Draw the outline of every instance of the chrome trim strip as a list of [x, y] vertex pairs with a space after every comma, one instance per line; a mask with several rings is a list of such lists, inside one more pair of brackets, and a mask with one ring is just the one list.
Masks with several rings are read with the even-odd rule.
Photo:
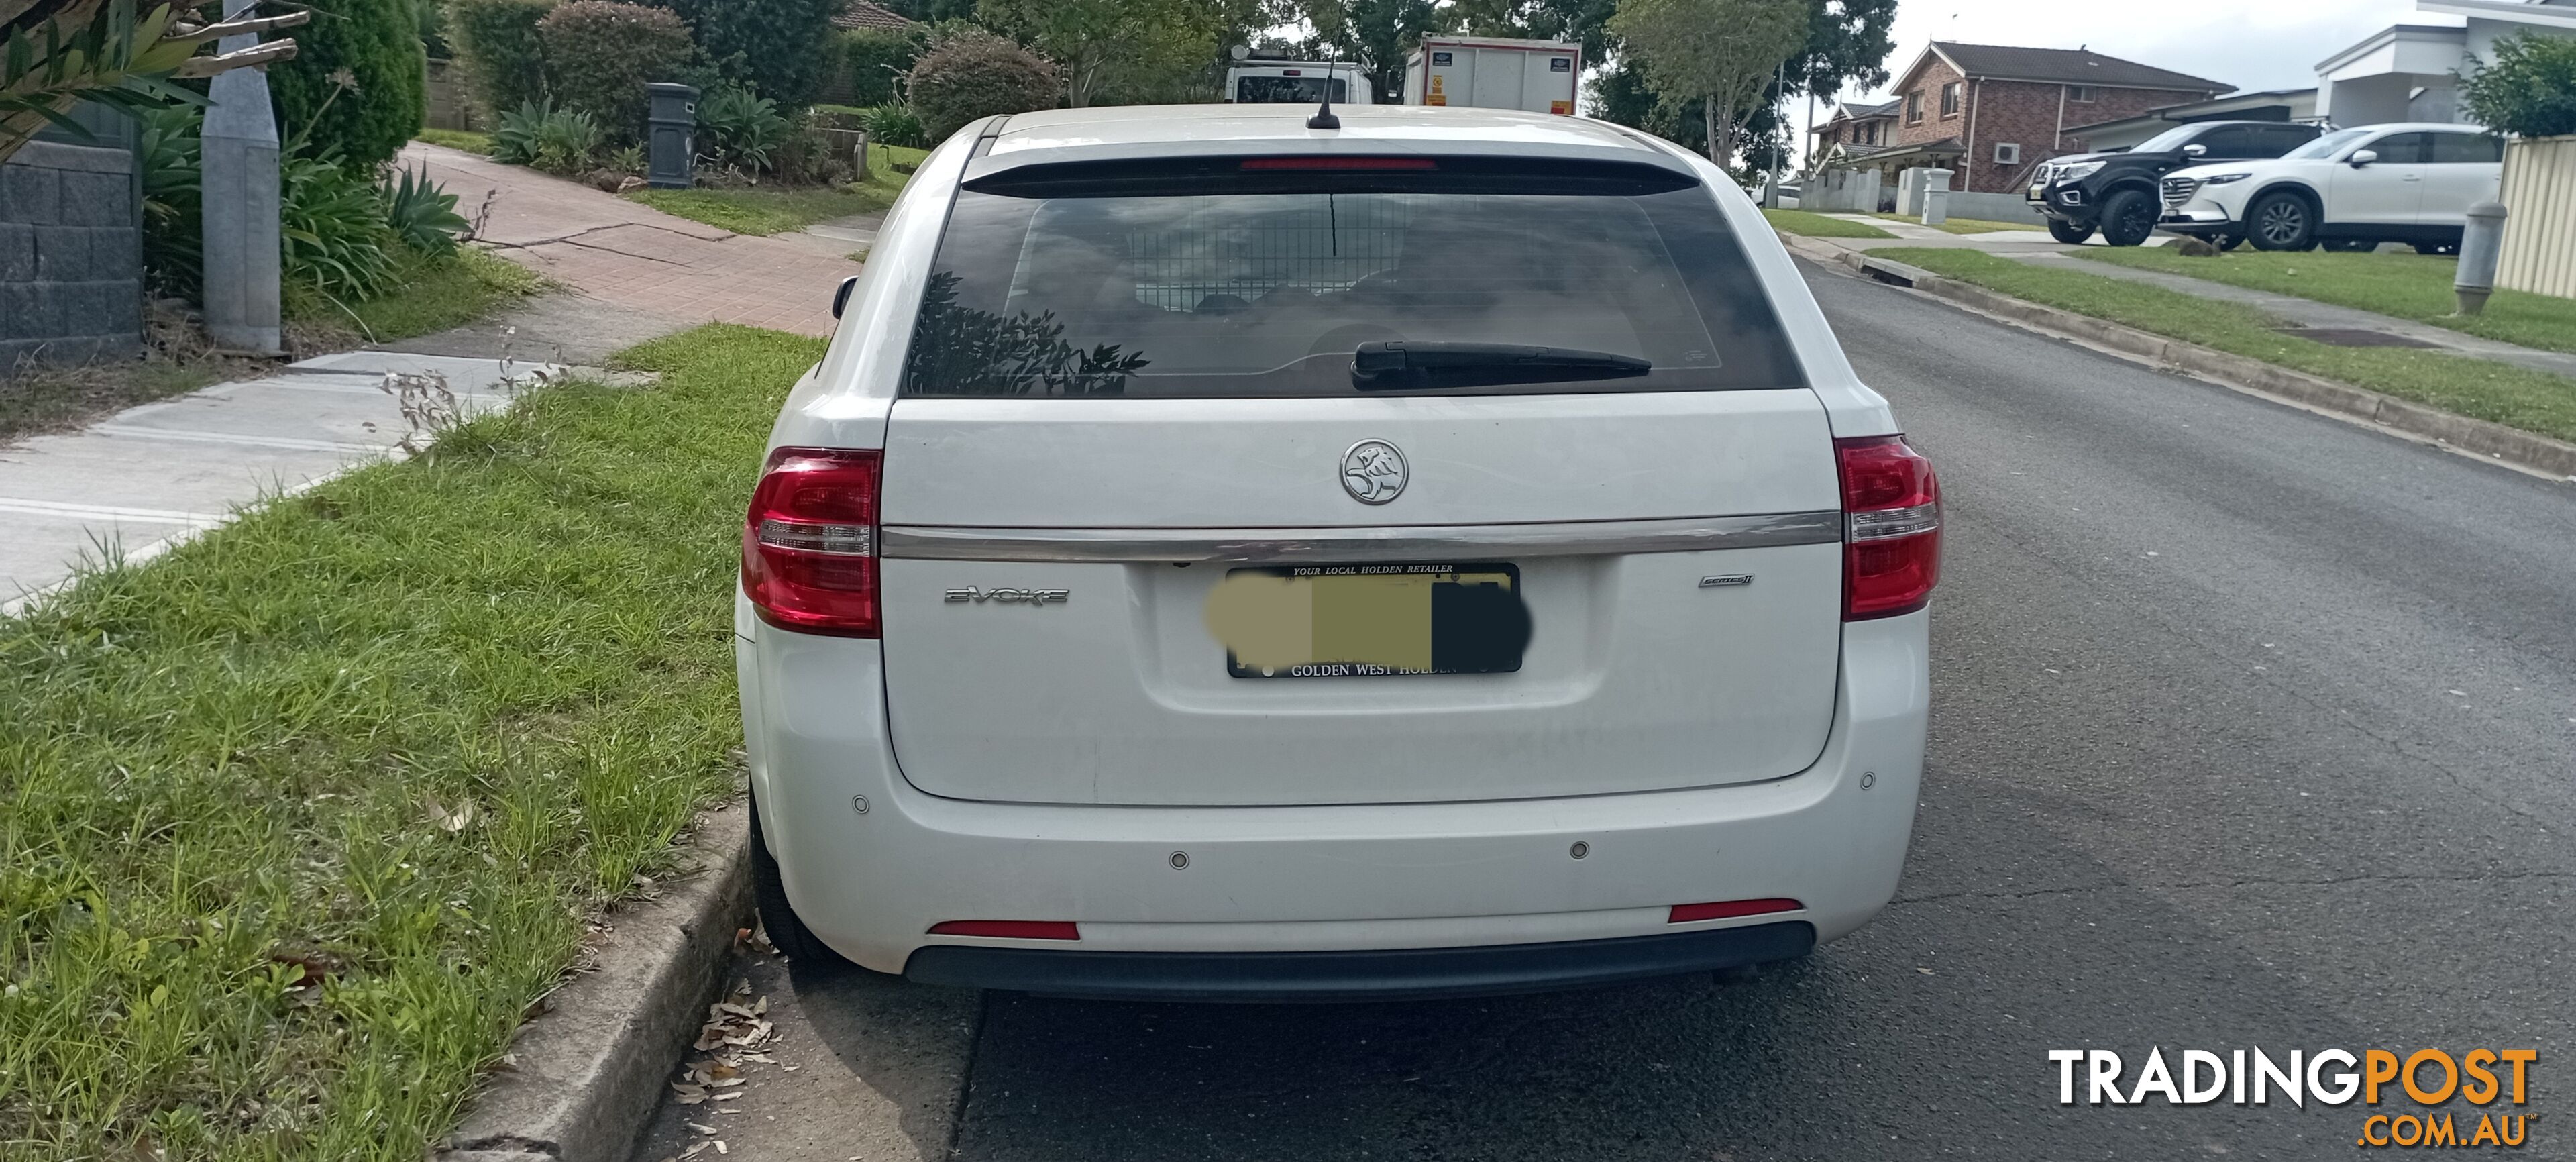
[[1832, 543], [1844, 538], [1844, 514], [1837, 509], [1788, 513], [1637, 520], [1430, 526], [1205, 529], [1021, 528], [886, 525], [880, 530], [879, 555], [892, 559], [1082, 562], [1172, 562], [1250, 564], [1396, 561], [1660, 553]]

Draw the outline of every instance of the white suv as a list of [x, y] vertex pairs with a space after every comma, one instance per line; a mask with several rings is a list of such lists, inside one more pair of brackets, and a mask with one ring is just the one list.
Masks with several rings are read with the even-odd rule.
[[2159, 229], [2203, 237], [2229, 248], [2244, 240], [2263, 250], [2306, 250], [2322, 244], [2329, 250], [2368, 250], [2385, 241], [2408, 242], [2427, 254], [2457, 250], [2470, 205], [2499, 196], [2502, 140], [2478, 127], [2447, 123], [2401, 123], [2343, 129], [2328, 133], [2274, 160], [2213, 163], [2175, 171], [2161, 180], [2165, 211]]
[[1909, 840], [1925, 738], [1927, 601], [1938, 571], [1938, 485], [1877, 394], [1858, 382], [1790, 259], [1726, 173], [1667, 143], [1598, 122], [1498, 110], [1345, 106], [1336, 127], [1310, 128], [1304, 107], [1213, 105], [1066, 110], [986, 119], [928, 157], [882, 229], [827, 354], [786, 403], [747, 516], [736, 632], [762, 913], [782, 949], [930, 982], [1093, 996], [1345, 998], [1555, 988], [1795, 958], [1862, 925], [1892, 897]]

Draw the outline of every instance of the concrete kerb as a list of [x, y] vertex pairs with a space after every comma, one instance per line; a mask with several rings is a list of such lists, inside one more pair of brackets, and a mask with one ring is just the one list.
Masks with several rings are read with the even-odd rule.
[[2001, 318], [2194, 375], [2242, 392], [2285, 400], [2315, 410], [2359, 421], [2560, 480], [2576, 479], [2576, 445], [2487, 421], [2461, 416], [2364, 389], [2081, 314], [2033, 303], [1895, 261], [1782, 233], [1782, 241], [1795, 253], [1817, 261], [1841, 264], [1880, 281], [1911, 288]]
[[753, 909], [748, 802], [737, 802], [702, 814], [677, 872], [659, 897], [620, 909], [609, 918], [614, 927], [594, 949], [595, 966], [567, 981], [515, 1035], [506, 1065], [490, 1078], [455, 1131], [431, 1151], [432, 1162], [625, 1162], [658, 1106], [666, 1081], [703, 1024], [707, 1005], [720, 994], [736, 931], [749, 924]]

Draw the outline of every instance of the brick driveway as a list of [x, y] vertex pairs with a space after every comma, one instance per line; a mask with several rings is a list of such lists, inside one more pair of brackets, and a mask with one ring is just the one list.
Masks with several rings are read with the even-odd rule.
[[502, 254], [590, 297], [682, 326], [719, 321], [818, 335], [831, 331], [830, 298], [840, 279], [859, 273], [860, 266], [838, 253], [848, 247], [805, 235], [744, 236], [671, 215], [577, 183], [416, 140], [405, 147], [399, 161], [407, 168], [426, 165], [432, 178], [458, 197], [457, 211], [471, 218], [490, 196], [490, 213], [481, 236]]

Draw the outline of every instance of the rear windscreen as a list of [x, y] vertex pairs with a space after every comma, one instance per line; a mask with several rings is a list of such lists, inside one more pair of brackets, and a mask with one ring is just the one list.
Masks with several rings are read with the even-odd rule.
[[[903, 392], [912, 395], [1203, 397], [1537, 393], [1755, 389], [1805, 386], [1796, 359], [1743, 248], [1704, 187], [1657, 170], [1643, 180], [1563, 170], [1523, 177], [1446, 163], [1446, 172], [1319, 173], [1296, 159], [1278, 159], [1280, 173], [1153, 175], [1089, 172], [1062, 179], [968, 183], [945, 230], [908, 354]], [[1482, 374], [1472, 365], [1432, 387], [1365, 386], [1353, 365], [1364, 344], [1415, 348], [1545, 347], [1610, 369]]]
[[[1251, 75], [1237, 78], [1236, 103], [1292, 103], [1315, 104], [1324, 99], [1326, 78], [1297, 76]], [[1334, 78], [1330, 83], [1331, 102], [1338, 104], [1348, 103], [1348, 81]]]

